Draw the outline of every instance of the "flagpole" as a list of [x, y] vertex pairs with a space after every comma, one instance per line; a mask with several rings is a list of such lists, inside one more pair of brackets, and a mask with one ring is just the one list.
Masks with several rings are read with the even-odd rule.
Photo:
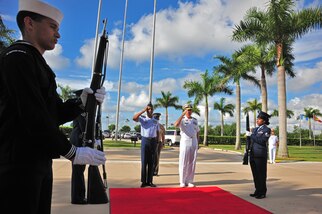
[[96, 28], [95, 39], [94, 49], [92, 61], [92, 73], [94, 73], [95, 63], [96, 59], [96, 55], [98, 43], [98, 36], [99, 26], [100, 18], [101, 10], [102, 0], [99, 0], [99, 2], [97, 16]]
[[116, 113], [116, 120], [115, 135], [115, 139], [117, 142], [118, 136], [118, 132], [119, 118], [120, 100], [120, 93], [121, 89], [122, 75], [123, 64], [124, 46], [124, 41], [126, 30], [126, 20], [127, 10], [128, 0], [126, 0], [125, 4], [124, 15], [123, 31], [122, 40], [121, 52], [120, 63], [119, 77], [118, 88], [117, 108]]
[[314, 133], [315, 127], [315, 116], [313, 113], [313, 131], [312, 132], [313, 136], [314, 148], [315, 146], [315, 137]]
[[154, 0], [154, 9], [153, 24], [152, 41], [151, 57], [150, 62], [150, 76], [149, 93], [149, 101], [152, 102], [152, 91], [153, 75], [154, 59], [154, 53], [155, 37], [155, 31], [156, 15], [156, 0]]
[[300, 131], [299, 129], [300, 133], [300, 149], [302, 145], [301, 136], [301, 128], [302, 118], [302, 114], [300, 114]]

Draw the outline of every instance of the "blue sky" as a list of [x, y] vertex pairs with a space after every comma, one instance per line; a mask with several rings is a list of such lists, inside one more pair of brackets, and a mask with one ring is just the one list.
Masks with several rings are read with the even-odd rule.
[[[213, 59], [213, 55], [224, 55], [229, 56], [243, 45], [230, 40], [234, 25], [239, 23], [248, 9], [253, 6], [264, 8], [268, 0], [245, 0], [241, 1], [231, 0], [157, 0], [157, 7], [155, 49], [152, 98], [161, 97], [161, 91], [170, 91], [174, 96], [178, 96], [181, 104], [193, 99], [188, 97], [182, 86], [185, 80], [200, 80], [200, 74], [207, 70], [211, 71], [218, 62]], [[98, 0], [46, 0], [64, 12], [64, 18], [60, 27], [61, 38], [53, 51], [46, 52], [44, 56], [57, 75], [56, 79], [59, 84], [68, 85], [73, 89], [81, 89], [90, 85], [92, 58], [97, 16]], [[153, 8], [153, 0], [128, 0], [127, 20], [121, 90], [119, 127], [126, 124], [126, 119], [131, 120], [127, 124], [133, 127], [136, 123], [132, 121], [133, 114], [144, 108], [149, 99], [150, 56], [152, 44]], [[287, 80], [287, 101], [288, 109], [293, 110], [296, 116], [303, 112], [304, 107], [318, 108], [322, 112], [321, 100], [322, 76], [322, 30], [317, 30], [309, 33], [294, 44], [296, 78]], [[108, 18], [107, 28], [110, 45], [106, 80], [104, 85], [107, 90], [107, 96], [103, 106], [103, 129], [109, 123], [115, 123], [120, 63], [120, 58], [125, 0], [103, 0], [101, 18]], [[20, 39], [20, 34], [14, 19], [18, 9], [18, 0], [0, 0], [0, 12], [6, 26], [11, 29], [17, 30], [16, 37]], [[213, 102], [218, 102], [221, 97], [226, 97], [226, 102], [234, 104], [236, 99], [235, 95], [217, 94], [209, 99], [209, 106], [210, 110], [209, 121], [211, 125], [217, 125], [220, 121], [219, 113], [213, 110]], [[278, 109], [277, 96], [277, 79], [275, 73], [272, 77], [268, 77], [268, 103], [269, 113], [274, 109]], [[242, 108], [246, 102], [255, 99], [260, 100], [260, 90], [246, 82], [241, 82]], [[296, 9], [302, 9], [307, 7], [321, 5], [322, 0], [298, 0]], [[182, 112], [169, 108], [169, 123], [173, 123]], [[200, 103], [201, 117], [198, 117], [199, 123], [203, 125], [204, 103]], [[300, 122], [293, 118], [288, 120], [288, 130]], [[227, 116], [225, 118], [226, 124], [235, 121], [235, 117]], [[276, 118], [271, 118], [271, 126], [276, 126], [278, 122]], [[166, 109], [161, 108], [154, 111], [164, 114]], [[321, 131], [322, 125], [316, 123], [316, 129]], [[161, 122], [165, 123], [165, 116], [161, 117]], [[259, 70], [255, 76], [260, 77]], [[242, 127], [246, 123], [243, 118]], [[307, 125], [304, 121], [302, 127]]]

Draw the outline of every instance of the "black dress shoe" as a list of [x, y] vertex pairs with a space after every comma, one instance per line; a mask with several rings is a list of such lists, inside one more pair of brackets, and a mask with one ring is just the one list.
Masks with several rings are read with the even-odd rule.
[[258, 195], [254, 193], [249, 195], [252, 197], [256, 197]]
[[152, 183], [149, 183], [149, 186], [152, 187], [156, 187], [156, 185]]
[[73, 204], [87, 204], [87, 199], [85, 198], [83, 200], [75, 201], [70, 202]]
[[260, 195], [255, 196], [256, 199], [261, 199], [266, 198], [266, 195], [264, 194]]
[[142, 183], [140, 187], [142, 188], [143, 187], [150, 186], [146, 183]]

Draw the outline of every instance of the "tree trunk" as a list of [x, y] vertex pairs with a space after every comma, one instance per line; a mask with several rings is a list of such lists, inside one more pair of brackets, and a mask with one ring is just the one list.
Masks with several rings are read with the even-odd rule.
[[166, 125], [165, 129], [169, 128], [168, 127], [168, 108], [166, 106]]
[[222, 112], [221, 113], [221, 136], [223, 136], [224, 130], [224, 116]]
[[308, 119], [309, 135], [309, 139], [312, 139], [313, 133], [312, 135], [313, 132], [312, 131], [311, 118]]
[[204, 130], [204, 137], [203, 144], [206, 146], [208, 146], [207, 136], [208, 134], [208, 98], [209, 97], [205, 96], [205, 115]]
[[266, 81], [265, 68], [263, 64], [261, 67], [261, 89], [262, 105], [262, 111], [267, 113], [268, 109], [267, 104], [267, 88]]
[[241, 119], [240, 118], [241, 104], [240, 85], [238, 81], [236, 84], [236, 139], [235, 148], [236, 150], [240, 150], [241, 149], [240, 134], [240, 123]]
[[278, 97], [279, 125], [279, 144], [278, 157], [289, 157], [287, 145], [287, 125], [286, 108], [287, 110], [286, 101], [286, 93], [285, 74], [285, 70], [284, 66], [278, 66]]

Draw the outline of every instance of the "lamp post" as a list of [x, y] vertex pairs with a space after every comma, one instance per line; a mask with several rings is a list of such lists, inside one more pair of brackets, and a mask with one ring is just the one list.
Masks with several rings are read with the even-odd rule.
[[106, 116], [107, 120], [107, 128], [105, 129], [109, 130], [108, 125], [109, 127], [109, 116]]

